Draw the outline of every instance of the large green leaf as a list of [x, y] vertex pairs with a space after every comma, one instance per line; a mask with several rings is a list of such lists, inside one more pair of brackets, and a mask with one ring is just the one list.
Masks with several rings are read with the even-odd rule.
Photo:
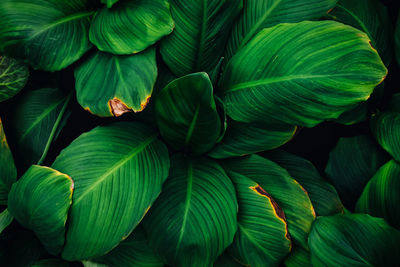
[[239, 207], [238, 220], [238, 230], [232, 245], [228, 248], [228, 252], [243, 265], [250, 266], [277, 266], [289, 253], [291, 249], [291, 239], [289, 233], [284, 211], [278, 205], [268, 192], [263, 189], [258, 183], [242, 174], [230, 172], [229, 175], [236, 189]]
[[369, 182], [365, 188], [360, 198], [357, 203], [356, 211], [362, 213], [367, 213], [373, 216], [385, 218], [389, 223], [399, 229], [400, 229], [400, 209], [399, 205], [400, 201], [400, 165], [396, 161], [392, 160], [381, 167], [375, 175]]
[[229, 60], [236, 52], [242, 48], [259, 32], [263, 29], [274, 26], [280, 23], [298, 22], [311, 19], [318, 18], [327, 13], [329, 9], [333, 8], [338, 0], [265, 0], [264, 0], [245, 0], [243, 13], [234, 25], [226, 48], [225, 57]]
[[325, 216], [332, 215], [336, 213], [343, 213], [343, 206], [337, 192], [334, 187], [325, 180], [319, 173], [313, 164], [309, 161], [298, 156], [286, 152], [282, 150], [276, 150], [278, 151], [273, 151], [266, 154], [269, 159], [277, 163], [288, 171], [291, 176], [303, 186], [308, 193], [314, 208], [318, 216]]
[[302, 248], [298, 246], [294, 246], [290, 254], [285, 260], [285, 262], [284, 262], [286, 267], [312, 267], [311, 260], [311, 256], [310, 252], [305, 250]]
[[388, 156], [370, 137], [362, 135], [364, 136], [359, 136], [339, 139], [339, 140], [336, 146], [330, 153], [327, 165], [325, 171], [326, 175], [335, 187], [342, 201], [347, 208], [353, 209], [357, 200], [360, 196], [365, 186], [383, 164], [389, 160]]
[[309, 237], [309, 243], [311, 251], [313, 266], [327, 266], [331, 267], [340, 266], [396, 266], [400, 259], [400, 251], [399, 247], [400, 239], [400, 231], [391, 227], [382, 219], [375, 218], [364, 214], [351, 214], [347, 215], [338, 215], [326, 217], [319, 217], [315, 222]]
[[220, 117], [217, 111], [213, 93], [213, 87], [208, 75], [205, 73], [195, 73], [177, 79], [167, 85], [156, 97], [155, 108], [157, 122], [162, 136], [173, 148], [178, 150], [185, 148], [186, 152], [194, 154], [201, 154], [210, 150], [214, 145], [220, 136], [222, 124]]
[[0, 205], [7, 205], [8, 194], [11, 188], [12, 184], [16, 181], [17, 175], [17, 171], [14, 162], [13, 156], [8, 145], [6, 137], [3, 128], [2, 122], [0, 117], [0, 171], [1, 169], [0, 176]]
[[395, 160], [400, 161], [400, 113], [394, 112], [387, 112], [376, 115], [371, 121], [371, 125], [373, 134], [378, 142]]
[[208, 155], [214, 158], [224, 158], [240, 156], [277, 148], [289, 141], [294, 135], [296, 130], [296, 126], [293, 126], [284, 124], [270, 125], [266, 124], [242, 123], [232, 120], [228, 120], [227, 130], [221, 142], [217, 144]]
[[21, 161], [22, 165], [25, 167], [35, 164], [39, 161], [43, 161], [49, 147], [59, 131], [64, 125], [70, 113], [67, 108], [70, 96], [65, 96], [62, 92], [57, 89], [51, 88], [46, 88], [32, 91], [28, 91], [16, 99], [15, 106], [14, 104], [10, 115], [7, 119], [11, 125], [10, 129], [13, 136], [16, 147], [16, 158]]
[[35, 69], [43, 69], [49, 71], [54, 71], [63, 69], [78, 60], [91, 47], [88, 36], [90, 17], [95, 12], [91, 10], [94, 6], [92, 0], [70, 0], [66, 1], [58, 0], [1, 0], [0, 5], [0, 50], [1, 51], [13, 57], [22, 58], [32, 65]]
[[161, 187], [168, 174], [169, 166], [169, 158], [166, 146], [157, 139], [158, 134], [149, 128], [139, 123], [132, 123], [122, 122], [107, 126], [99, 127], [81, 135], [62, 151], [53, 164], [53, 168], [71, 176], [75, 184], [75, 189], [68, 224], [65, 246], [61, 256], [67, 260], [79, 260], [102, 256], [116, 246], [129, 235], [142, 219], [145, 214], [161, 191]]
[[297, 181], [292, 178], [287, 171], [275, 163], [269, 160], [256, 155], [223, 161], [223, 165], [229, 176], [239, 175], [247, 177], [255, 182], [268, 192], [271, 196], [283, 210], [286, 216], [289, 232], [295, 244], [300, 245], [308, 250], [307, 240], [308, 234], [311, 228], [312, 223], [315, 218], [315, 212], [307, 193], [300, 185]]
[[138, 112], [143, 110], [146, 106], [151, 96], [157, 76], [157, 68], [154, 47], [136, 55], [122, 56], [114, 55], [97, 51], [91, 55], [88, 59], [75, 69], [76, 88], [78, 101], [82, 107], [94, 114], [104, 117], [118, 116], [131, 111]]
[[163, 191], [146, 217], [143, 225], [147, 233], [151, 245], [167, 264], [178, 267], [194, 266], [199, 267], [210, 267], [221, 253], [232, 243], [237, 227], [237, 214], [238, 206], [234, 186], [222, 168], [212, 160], [206, 159], [190, 159], [177, 155], [172, 158], [170, 174], [164, 186]]
[[117, 247], [107, 254], [99, 258], [93, 260], [93, 261], [105, 264], [110, 267], [118, 267], [122, 266], [127, 267], [161, 267], [165, 265], [156, 257], [152, 247], [149, 246], [143, 227], [140, 224], [129, 236], [126, 240], [122, 241]]
[[365, 0], [361, 1], [357, 0], [340, 0], [334, 9], [329, 14], [330, 17], [336, 20], [354, 27], [366, 33], [370, 39], [373, 47], [377, 49], [385, 65], [388, 66], [392, 60], [393, 52], [393, 46], [392, 37], [393, 29], [387, 9], [379, 0]]
[[175, 29], [172, 34], [164, 39], [161, 43], [160, 51], [164, 60], [173, 73], [180, 76], [195, 72], [204, 71], [210, 72], [216, 67], [223, 53], [228, 35], [234, 20], [242, 7], [242, 0], [199, 0], [195, 1], [179, 0], [170, 0], [172, 17], [175, 22]]
[[[90, 27], [89, 39], [101, 51], [117, 54], [130, 54], [137, 53], [144, 50], [162, 37], [171, 33], [174, 27], [174, 23], [170, 14], [168, 1], [164, 0], [123, 0], [113, 6], [113, 8], [107, 8], [105, 7], [99, 10], [94, 17]], [[113, 3], [107, 3], [108, 7]]]
[[9, 226], [13, 220], [14, 217], [9, 213], [8, 209], [4, 209], [0, 214], [0, 235], [3, 231], [3, 230]]
[[17, 94], [25, 85], [27, 81], [29, 76], [29, 72], [28, 67], [24, 64], [15, 59], [8, 57], [4, 56], [0, 56], [0, 102], [1, 102], [10, 98]]
[[13, 185], [9, 195], [8, 204], [8, 208], [11, 213], [21, 225], [29, 229], [33, 230], [38, 238], [43, 244], [50, 254], [56, 255], [61, 252], [65, 239], [65, 226], [67, 219], [69, 209], [72, 202], [72, 196], [74, 185], [73, 181], [69, 176], [48, 167], [34, 165], [25, 172], [25, 174]]
[[282, 121], [290, 124], [311, 127], [327, 119], [337, 118], [340, 114], [357, 104], [368, 99], [375, 86], [382, 82], [387, 73], [386, 69], [376, 51], [370, 46], [368, 37], [365, 33], [337, 22], [329, 21], [322, 21], [316, 22], [307, 21], [295, 24], [281, 24], [271, 28], [264, 29], [233, 57], [228, 64], [220, 82], [223, 99], [226, 105], [228, 115], [235, 120], [245, 122], [267, 122], [273, 119]]

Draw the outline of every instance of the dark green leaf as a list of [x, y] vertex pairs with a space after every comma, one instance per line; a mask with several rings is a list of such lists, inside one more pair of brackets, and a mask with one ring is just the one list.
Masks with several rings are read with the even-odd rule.
[[302, 248], [298, 246], [294, 246], [290, 254], [286, 259], [284, 263], [285, 263], [286, 267], [312, 267], [311, 260], [311, 256], [310, 252], [305, 250]]
[[236, 219], [238, 206], [234, 187], [223, 169], [214, 161], [207, 159], [188, 159], [178, 155], [171, 160], [171, 169], [169, 177], [163, 187], [163, 191], [146, 218], [143, 225], [148, 235], [151, 245], [167, 264], [172, 266], [181, 267], [193, 266], [200, 267], [210, 267], [221, 253], [232, 243], [237, 227]]
[[29, 72], [28, 67], [24, 64], [15, 59], [8, 57], [4, 56], [0, 56], [0, 102], [1, 102], [10, 98], [17, 94], [25, 85], [27, 81], [29, 76]]
[[376, 51], [370, 46], [368, 37], [360, 31], [340, 23], [329, 21], [322, 21], [316, 22], [307, 21], [295, 24], [282, 24], [263, 30], [232, 58], [223, 75], [220, 82], [224, 101], [227, 109], [227, 113], [232, 119], [243, 122], [268, 122], [272, 119], [282, 121], [292, 125], [298, 125], [312, 127], [325, 120], [335, 118], [358, 103], [367, 100], [375, 87], [385, 78], [387, 71]]
[[394, 112], [385, 112], [374, 116], [371, 121], [371, 126], [373, 134], [378, 142], [382, 147], [385, 150], [396, 160], [400, 162], [400, 113]]
[[[156, 42], [162, 37], [171, 33], [174, 27], [174, 23], [170, 14], [168, 1], [164, 0], [154, 0], [150, 1], [146, 0], [126, 0], [120, 1], [111, 8], [104, 7], [97, 12], [91, 24], [89, 37], [91, 42], [96, 45], [99, 50], [120, 55], [137, 53], [144, 50], [148, 47]], [[107, 6], [110, 7], [117, 1], [114, 0], [108, 0]]]
[[75, 70], [77, 98], [82, 107], [92, 113], [103, 117], [118, 116], [131, 111], [138, 112], [143, 110], [146, 106], [151, 96], [157, 76], [157, 68], [154, 47], [136, 55], [122, 56], [114, 55], [97, 51], [78, 67]]

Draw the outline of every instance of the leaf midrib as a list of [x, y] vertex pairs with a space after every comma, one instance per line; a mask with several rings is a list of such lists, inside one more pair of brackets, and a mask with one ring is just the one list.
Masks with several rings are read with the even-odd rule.
[[91, 192], [99, 185], [111, 175], [127, 163], [127, 162], [140, 153], [149, 145], [154, 141], [156, 140], [158, 135], [154, 134], [148, 138], [143, 141], [139, 146], [135, 146], [128, 154], [109, 168], [109, 170], [102, 175], [93, 183], [88, 187], [85, 190], [80, 196], [76, 197], [77, 198], [73, 200], [74, 205], [77, 205], [81, 200], [85, 198], [85, 196]]

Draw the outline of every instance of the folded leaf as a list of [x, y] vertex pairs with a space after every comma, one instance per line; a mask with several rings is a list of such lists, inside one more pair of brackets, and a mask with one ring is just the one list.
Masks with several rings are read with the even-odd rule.
[[337, 0], [299, 0], [295, 1], [291, 0], [245, 0], [243, 13], [234, 25], [226, 48], [225, 57], [227, 61], [239, 50], [245, 46], [255, 35], [263, 29], [271, 27], [281, 23], [298, 22], [318, 18], [327, 13], [332, 8], [336, 5]]
[[10, 212], [22, 226], [32, 230], [50, 254], [56, 255], [61, 252], [65, 239], [65, 226], [67, 219], [68, 213], [72, 200], [72, 195], [74, 187], [74, 183], [69, 176], [51, 168], [34, 165], [25, 172], [25, 174], [13, 185], [9, 194], [8, 207]]
[[356, 202], [368, 182], [374, 175], [378, 169], [390, 159], [386, 153], [370, 138], [367, 136], [360, 136], [345, 138], [340, 138], [335, 148], [330, 153], [328, 162], [325, 171], [326, 175], [335, 187], [342, 201], [347, 208], [353, 210]]
[[0, 56], [0, 102], [4, 101], [12, 97], [18, 93], [25, 85], [28, 79], [29, 73], [28, 67], [24, 64], [15, 59], [8, 57], [4, 56]]
[[107, 6], [99, 10], [94, 17], [90, 27], [89, 39], [101, 51], [107, 52], [120, 55], [137, 53], [144, 50], [148, 47], [156, 42], [162, 37], [171, 33], [174, 27], [174, 23], [170, 14], [168, 1], [164, 0], [154, 0], [150, 1], [144, 0], [136, 0], [132, 1], [126, 0], [119, 2], [110, 8], [116, 1], [112, 0], [107, 2]]
[[367, 213], [373, 216], [385, 218], [387, 222], [400, 230], [400, 209], [399, 205], [400, 201], [400, 165], [396, 161], [392, 160], [380, 168], [375, 175], [369, 182], [365, 188], [360, 198], [357, 203], [356, 211], [362, 213]]
[[172, 158], [170, 174], [164, 186], [161, 194], [145, 219], [143, 223], [151, 245], [168, 265], [180, 267], [192, 266], [201, 267], [210, 267], [221, 253], [232, 243], [237, 227], [237, 212], [238, 206], [234, 187], [224, 171], [217, 163], [208, 159], [190, 159], [177, 155]]
[[217, 141], [221, 133], [222, 123], [216, 108], [216, 104], [214, 99], [212, 84], [207, 73], [194, 73], [177, 79], [170, 83], [158, 93], [155, 104], [156, 119], [162, 136], [175, 150], [185, 149], [186, 152], [198, 155], [209, 151]]
[[17, 175], [17, 171], [14, 162], [13, 156], [8, 145], [6, 137], [3, 128], [2, 122], [0, 117], [0, 171], [1, 169], [0, 176], [0, 205], [7, 205], [8, 194], [11, 188], [12, 184], [16, 181]]
[[394, 112], [386, 112], [377, 115], [372, 118], [371, 122], [371, 126], [373, 134], [378, 142], [382, 147], [385, 150], [392, 156], [395, 160], [400, 161], [400, 113]]
[[363, 1], [355, 0], [340, 0], [334, 9], [329, 13], [329, 17], [343, 23], [354, 27], [366, 33], [371, 41], [371, 45], [376, 49], [377, 49], [385, 65], [388, 66], [392, 60], [393, 52], [393, 44], [392, 37], [393, 29], [387, 9], [379, 0], [367, 0]]
[[242, 8], [242, 0], [201, 0], [197, 1], [177, 0], [171, 0], [171, 13], [175, 23], [175, 28], [172, 34], [163, 40], [161, 43], [160, 51], [163, 59], [174, 74], [181, 76], [194, 72], [205, 71], [210, 73], [218, 63], [223, 53], [229, 32], [234, 20]]
[[157, 68], [154, 48], [151, 48], [141, 53], [127, 56], [119, 56], [97, 51], [91, 55], [88, 59], [75, 69], [76, 88], [78, 101], [82, 107], [92, 113], [102, 117], [119, 116], [131, 111], [138, 112], [143, 110], [146, 106], [151, 96], [157, 76]]
[[227, 124], [227, 130], [221, 142], [217, 144], [209, 154], [210, 156], [217, 159], [241, 156], [277, 148], [284, 144], [293, 138], [296, 130], [296, 126], [281, 124], [276, 125], [244, 123], [237, 122], [233, 120], [229, 120]]
[[325, 120], [335, 118], [358, 103], [367, 100], [375, 87], [385, 78], [387, 71], [376, 51], [370, 45], [367, 35], [351, 27], [332, 21], [322, 21], [316, 22], [307, 21], [295, 24], [281, 24], [271, 28], [264, 29], [231, 59], [220, 81], [222, 98], [226, 105], [227, 113], [232, 119], [243, 122], [264, 122], [273, 119], [285, 122], [292, 125], [312, 127]]
[[326, 217], [319, 217], [315, 222], [309, 237], [309, 242], [313, 266], [393, 266], [398, 263], [400, 254], [399, 253], [400, 231], [391, 227], [382, 219], [376, 218], [363, 214], [350, 214], [348, 215], [338, 215]]
[[130, 234], [142, 219], [160, 192], [162, 185], [168, 174], [169, 166], [169, 158], [166, 146], [157, 139], [157, 133], [140, 123], [132, 123], [122, 122], [102, 127], [98, 127], [80, 136], [61, 152], [53, 164], [53, 168], [57, 169], [71, 176], [75, 183], [75, 189], [68, 224], [65, 246], [61, 256], [67, 260], [82, 260], [102, 256], [115, 247]]
[[282, 150], [275, 151], [272, 151], [266, 154], [268, 158], [287, 170], [291, 176], [303, 186], [308, 193], [309, 197], [318, 216], [325, 216], [332, 215], [336, 213], [343, 213], [343, 205], [334, 187], [325, 180], [310, 161], [286, 152]]
[[287, 171], [275, 163], [269, 160], [256, 155], [223, 161], [223, 165], [229, 176], [238, 175], [244, 176], [254, 181], [268, 193], [284, 211], [288, 225], [289, 233], [294, 243], [299, 245], [308, 250], [307, 240], [308, 234], [311, 228], [312, 223], [315, 218], [315, 212], [307, 193], [300, 185], [300, 184], [291, 177]]
[[0, 5], [0, 50], [7, 55], [24, 59], [36, 69], [41, 69], [49, 71], [56, 71], [67, 67], [79, 59], [91, 47], [88, 36], [90, 18], [94, 11], [92, 12], [93, 2], [89, 0], [71, 0], [67, 1], [51, 0], [1, 0]]
[[232, 244], [228, 249], [228, 253], [244, 265], [249, 266], [277, 266], [289, 253], [291, 249], [291, 241], [284, 211], [278, 205], [268, 192], [253, 180], [241, 174], [229, 171], [229, 175], [236, 189], [239, 207], [238, 220], [238, 229], [234, 240]]

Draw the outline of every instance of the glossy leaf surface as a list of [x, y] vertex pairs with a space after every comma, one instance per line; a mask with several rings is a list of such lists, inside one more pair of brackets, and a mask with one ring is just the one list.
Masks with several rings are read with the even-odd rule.
[[142, 219], [160, 192], [162, 185], [168, 174], [169, 164], [169, 158], [166, 146], [157, 139], [157, 133], [140, 123], [121, 122], [107, 126], [99, 127], [81, 135], [62, 151], [53, 164], [53, 168], [71, 176], [75, 184], [75, 189], [69, 219], [69, 225], [62, 257], [67, 260], [79, 260], [102, 256], [115, 247], [130, 234]]
[[155, 104], [156, 119], [162, 136], [173, 148], [179, 150], [184, 148], [186, 152], [194, 154], [201, 154], [206, 152], [212, 148], [220, 136], [222, 124], [220, 117], [217, 111], [216, 105], [213, 94], [213, 87], [208, 75], [205, 73], [194, 73], [175, 80], [167, 85], [157, 96]]
[[[122, 55], [123, 54], [133, 54], [144, 50], [151, 45], [152, 45], [162, 37], [171, 33], [174, 27], [174, 23], [170, 14], [168, 1], [164, 0], [154, 0], [150, 1], [144, 0], [137, 0], [133, 1], [127, 0], [120, 1], [111, 8], [104, 7], [98, 11], [94, 17], [90, 27], [90, 32], [89, 37], [91, 42], [101, 51]], [[108, 1], [107, 6], [111, 7], [115, 1]]]
[[24, 64], [15, 59], [8, 57], [4, 56], [0, 56], [0, 102], [1, 102], [10, 98], [17, 94], [25, 85], [27, 81], [29, 76], [29, 72], [28, 67]]
[[220, 254], [232, 243], [237, 227], [237, 203], [235, 189], [225, 172], [217, 163], [208, 159], [188, 159], [176, 154], [171, 161], [171, 168], [169, 177], [163, 187], [163, 191], [144, 221], [144, 226], [151, 245], [167, 264], [178, 267], [191, 266], [205, 267], [211, 266]]
[[234, 20], [242, 7], [242, 0], [198, 0], [194, 1], [180, 0], [171, 0], [171, 13], [175, 23], [175, 28], [172, 34], [164, 39], [161, 43], [160, 51], [163, 58], [170, 69], [175, 75], [182, 76], [190, 73], [202, 71], [210, 72], [218, 63], [223, 53], [227, 37]]
[[376, 51], [370, 45], [367, 35], [351, 27], [332, 21], [322, 21], [316, 22], [307, 21], [295, 24], [281, 24], [271, 28], [264, 29], [242, 49], [235, 55], [227, 66], [220, 83], [222, 96], [226, 106], [227, 113], [232, 119], [243, 122], [267, 122], [272, 119], [282, 121], [292, 125], [312, 127], [325, 120], [335, 118], [358, 103], [367, 100], [375, 87], [385, 78], [387, 71]]
[[0, 17], [2, 18], [0, 22], [0, 51], [13, 57], [24, 58], [34, 69], [41, 69], [49, 71], [56, 71], [67, 67], [79, 59], [91, 46], [88, 35], [91, 14], [95, 13], [91, 10], [93, 3], [89, 0], [71, 0], [67, 1], [55, 0], [4, 0], [0, 2]]
[[88, 59], [75, 69], [76, 88], [78, 101], [83, 108], [101, 117], [120, 116], [127, 112], [133, 111], [136, 112], [142, 111], [146, 106], [151, 96], [157, 76], [157, 68], [154, 47], [150, 49], [138, 54], [126, 56], [119, 56], [97, 51], [91, 55]]

